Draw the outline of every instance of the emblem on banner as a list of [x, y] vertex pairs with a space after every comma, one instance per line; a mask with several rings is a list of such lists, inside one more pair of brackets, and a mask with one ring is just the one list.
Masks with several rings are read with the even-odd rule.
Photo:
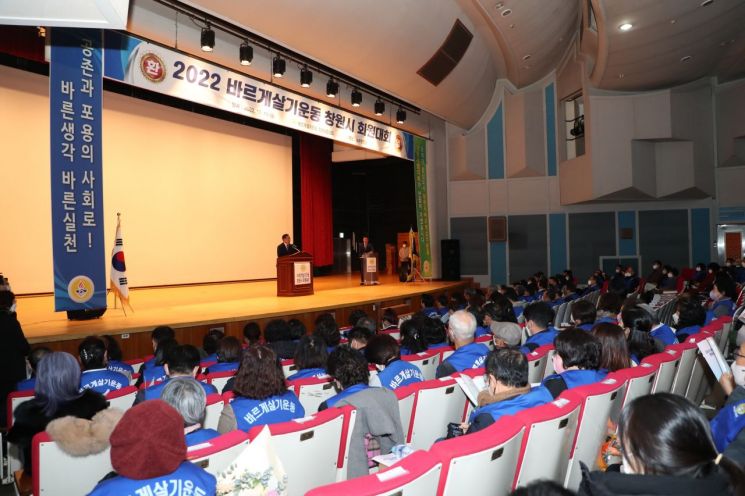
[[152, 52], [148, 52], [142, 56], [140, 60], [140, 69], [144, 77], [152, 82], [157, 83], [162, 82], [166, 76], [166, 71], [164, 62], [159, 56]]
[[95, 287], [93, 282], [89, 277], [82, 275], [78, 275], [71, 279], [68, 285], [68, 294], [75, 303], [84, 303], [90, 300], [93, 296]]
[[403, 140], [401, 135], [400, 134], [396, 134], [395, 140], [395, 144], [396, 150], [400, 152], [403, 148]]

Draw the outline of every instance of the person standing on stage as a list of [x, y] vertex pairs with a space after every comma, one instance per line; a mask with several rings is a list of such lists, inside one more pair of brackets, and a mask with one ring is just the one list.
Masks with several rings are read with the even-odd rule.
[[[10, 290], [0, 290], [0, 397], [1, 405], [5, 406], [7, 397], [15, 388], [17, 383], [26, 378], [26, 362], [25, 357], [30, 353], [30, 347], [24, 335], [16, 314], [16, 303], [15, 296]], [[0, 421], [2, 426], [6, 426], [6, 412], [3, 407], [0, 412]]]
[[403, 242], [398, 254], [400, 263], [399, 278], [401, 282], [407, 281], [411, 267], [411, 248], [409, 247], [407, 242]]
[[[364, 257], [374, 252], [374, 248], [367, 235], [362, 237], [362, 242], [359, 243], [357, 247], [357, 255], [360, 257]], [[361, 260], [360, 269], [360, 276], [361, 284], [364, 284], [364, 264]]]
[[291, 243], [291, 239], [289, 234], [283, 234], [282, 239], [282, 243], [278, 245], [277, 250], [277, 256], [280, 257], [284, 256], [291, 255], [300, 251], [295, 245]]

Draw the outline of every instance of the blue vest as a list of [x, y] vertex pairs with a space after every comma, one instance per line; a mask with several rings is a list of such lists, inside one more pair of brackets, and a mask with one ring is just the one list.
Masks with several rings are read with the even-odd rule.
[[210, 365], [208, 369], [209, 373], [226, 372], [230, 371], [235, 372], [239, 368], [240, 362], [220, 362]]
[[486, 356], [490, 352], [487, 346], [481, 343], [476, 343], [474, 342], [459, 348], [445, 360], [447, 362], [458, 372], [468, 369], [483, 368]]
[[[345, 389], [333, 396], [324, 401], [322, 405], [325, 404], [326, 408], [329, 408], [341, 400], [354, 394], [365, 389], [369, 388], [369, 386], [365, 384], [356, 384]], [[319, 411], [321, 409], [319, 406]]]
[[571, 389], [577, 387], [596, 383], [601, 381], [606, 378], [607, 370], [590, 370], [569, 370], [559, 374], [553, 374], [547, 377], [543, 381], [543, 385], [547, 381], [561, 377], [567, 385], [567, 389]]
[[208, 366], [208, 364], [214, 363], [218, 361], [218, 359], [216, 353], [213, 353], [200, 360], [200, 366], [203, 367]]
[[729, 298], [723, 298], [715, 303], [710, 310], [706, 311], [706, 316], [705, 325], [709, 324], [713, 320], [719, 316], [728, 315], [730, 316], [734, 314], [735, 308], [735, 303]]
[[676, 337], [678, 341], [685, 340], [689, 336], [698, 333], [702, 327], [699, 325], [695, 325], [691, 326], [677, 330]]
[[90, 370], [82, 372], [80, 382], [80, 392], [86, 389], [90, 389], [96, 392], [103, 394], [129, 386], [130, 382], [128, 378], [120, 373], [111, 371], [107, 369], [98, 369], [96, 370]]
[[715, 417], [710, 422], [713, 438], [718, 451], [722, 453], [737, 436], [745, 426], [745, 399], [737, 403], [729, 405], [725, 405]]
[[[427, 350], [438, 349], [448, 347], [450, 346], [449, 342], [445, 341], [440, 343], [429, 345], [428, 346]], [[406, 354], [402, 352], [401, 355], [402, 355]]]
[[243, 397], [237, 397], [231, 404], [236, 420], [238, 429], [245, 431], [250, 430], [253, 426], [284, 422], [305, 416], [305, 412], [303, 407], [296, 396], [292, 391], [288, 391], [284, 394], [270, 397], [263, 400], [255, 400]]
[[166, 494], [170, 496], [183, 496], [212, 495], [216, 494], [216, 478], [197, 465], [184, 461], [174, 472], [158, 477], [141, 480], [130, 479], [122, 476], [118, 476], [99, 483], [88, 496], [117, 496], [128, 495], [132, 496]]
[[302, 369], [288, 377], [287, 380], [290, 381], [301, 379], [314, 378], [321, 378], [328, 377], [327, 371], [323, 368], [308, 368], [306, 369]]
[[598, 318], [595, 323], [595, 324], [604, 323], [608, 323], [618, 325], [618, 321], [617, 318], [613, 318], [608, 316], [604, 316], [599, 318]]
[[516, 318], [518, 318], [523, 314], [524, 308], [523, 306], [514, 306], [513, 309], [514, 313]]
[[470, 420], [471, 424], [480, 414], [487, 413], [496, 421], [502, 416], [515, 414], [525, 409], [544, 404], [552, 400], [551, 395], [546, 396], [539, 386], [526, 393], [510, 399], [489, 404], [476, 409], [471, 413]]
[[476, 338], [481, 337], [487, 335], [491, 335], [491, 331], [489, 326], [478, 326], [476, 329], [474, 337]]
[[36, 378], [35, 377], [31, 377], [31, 378], [26, 379], [17, 383], [16, 387], [16, 391], [25, 391], [34, 390]]
[[427, 316], [431, 318], [437, 318], [441, 316], [438, 312], [437, 308], [433, 307], [426, 307], [422, 309], [422, 313]]
[[142, 367], [143, 371], [150, 368], [155, 367], [155, 357], [153, 357], [143, 362]]
[[167, 375], [163, 366], [154, 366], [144, 370], [142, 377], [144, 383], [149, 384], [166, 379]]
[[577, 326], [576, 327], [585, 331], [590, 332], [594, 326], [596, 324], [592, 323], [585, 323]]
[[207, 442], [216, 437], [220, 436], [219, 432], [213, 429], [207, 429], [203, 428], [189, 433], [185, 435], [185, 439], [187, 448], [193, 446]]
[[526, 355], [532, 351], [527, 345], [531, 344], [536, 346], [534, 349], [543, 345], [553, 344], [554, 340], [558, 333], [557, 329], [550, 327], [545, 330], [537, 333], [531, 336], [526, 340], [525, 345], [521, 347], [521, 351]]
[[[166, 378], [166, 379], [151, 386], [146, 388], [143, 392], [144, 398], [146, 400], [158, 399], [162, 397], [163, 390], [170, 381], [170, 378]], [[205, 391], [206, 395], [217, 393], [217, 389], [213, 385], [202, 382], [199, 383]]]
[[134, 374], [134, 368], [130, 365], [124, 362], [112, 360], [109, 360], [107, 367], [109, 370], [131, 376]]
[[653, 338], [660, 340], [665, 346], [678, 343], [677, 338], [675, 332], [667, 325], [664, 324], [659, 327], [651, 331], [650, 334]]
[[388, 389], [393, 390], [403, 386], [424, 381], [423, 375], [421, 371], [417, 366], [402, 360], [395, 360], [387, 365], [384, 370], [378, 372], [378, 377], [382, 386]]
[[442, 317], [448, 314], [449, 313], [449, 309], [446, 307], [442, 307], [437, 309], [437, 312], [440, 317]]

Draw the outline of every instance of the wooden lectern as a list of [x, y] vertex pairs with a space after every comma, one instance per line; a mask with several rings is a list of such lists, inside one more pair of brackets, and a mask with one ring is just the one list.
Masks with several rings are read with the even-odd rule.
[[378, 258], [377, 253], [371, 252], [365, 254], [360, 257], [361, 283], [364, 285], [370, 285], [379, 284], [378, 277]]
[[313, 285], [312, 255], [305, 252], [299, 252], [292, 255], [277, 258], [277, 296], [297, 296], [310, 295], [314, 294]]

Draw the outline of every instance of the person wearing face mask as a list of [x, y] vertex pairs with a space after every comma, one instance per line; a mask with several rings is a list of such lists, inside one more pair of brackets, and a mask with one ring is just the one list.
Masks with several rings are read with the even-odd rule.
[[530, 335], [520, 350], [526, 355], [541, 346], [553, 343], [558, 331], [551, 326], [555, 317], [553, 309], [546, 302], [535, 302], [526, 307], [523, 314], [525, 321], [525, 326]]
[[536, 388], [547, 402], [556, 398], [565, 390], [580, 386], [592, 384], [603, 380], [607, 374], [607, 370], [599, 370], [601, 347], [598, 339], [592, 334], [577, 328], [569, 328], [559, 332], [554, 341], [556, 352], [553, 358], [553, 365], [556, 373], [545, 378], [540, 387]]
[[712, 288], [717, 275], [720, 271], [720, 267], [717, 263], [711, 262], [707, 267], [705, 275], [699, 283], [691, 285], [701, 293], [707, 294]]
[[621, 315], [623, 326], [626, 335], [630, 357], [635, 364], [639, 364], [645, 358], [650, 355], [664, 351], [664, 345], [662, 341], [652, 336], [651, 332], [653, 320], [650, 314], [645, 310], [636, 306], [625, 308]]
[[399, 387], [424, 381], [424, 377], [420, 369], [414, 364], [401, 360], [400, 349], [395, 339], [389, 335], [382, 334], [373, 337], [368, 343], [364, 353], [368, 362], [376, 367], [378, 374], [372, 377], [369, 382], [370, 387], [384, 387], [393, 391]]
[[731, 373], [722, 374], [719, 380], [721, 386], [728, 398], [724, 406], [710, 422], [714, 440], [718, 450], [728, 457], [741, 464], [745, 464], [745, 344], [741, 344], [735, 353], [735, 360], [731, 366]]
[[598, 284], [597, 277], [593, 275], [589, 277], [587, 281], [587, 285], [583, 292], [583, 295], [591, 293], [600, 289], [600, 285]]
[[676, 311], [673, 317], [676, 329], [676, 336], [679, 342], [684, 342], [689, 335], [698, 333], [705, 322], [706, 318], [706, 312], [702, 306], [696, 301], [690, 298], [681, 297], [676, 305]]
[[662, 263], [659, 259], [652, 262], [652, 269], [651, 273], [647, 276], [645, 290], [650, 290], [658, 287], [663, 278], [662, 269]]
[[745, 258], [743, 258], [737, 265], [734, 270], [734, 279], [736, 283], [740, 284], [745, 283]]
[[626, 285], [625, 272], [625, 268], [620, 264], [615, 267], [615, 272], [611, 278], [608, 287], [609, 291], [618, 294], [625, 295], [627, 292]]
[[682, 396], [666, 393], [638, 397], [624, 408], [619, 419], [618, 435], [623, 455], [623, 471], [589, 472], [584, 463], [580, 462], [583, 474], [577, 496], [636, 495], [654, 496], [659, 495], [741, 495], [745, 490], [745, 474], [740, 466], [717, 450], [708, 422], [702, 411]]
[[624, 275], [624, 281], [625, 289], [627, 294], [636, 291], [639, 286], [640, 280], [638, 276], [637, 277], [634, 270], [632, 266], [628, 266], [625, 270]]
[[734, 281], [726, 274], [720, 273], [716, 278], [713, 287], [709, 294], [711, 301], [706, 313], [706, 319], [705, 323], [707, 324], [712, 320], [724, 316], [729, 316], [733, 315], [735, 310], [736, 288]]
[[532, 390], [528, 381], [528, 360], [519, 350], [506, 348], [492, 351], [487, 357], [485, 368], [486, 372], [487, 388], [478, 394], [478, 407], [470, 414], [469, 421], [460, 426], [468, 434], [477, 432], [491, 425], [504, 415], [513, 415], [523, 410], [546, 403], [547, 399], [544, 393], [539, 390]]
[[[8, 290], [0, 290], [0, 405], [6, 405], [7, 396], [15, 390], [16, 384], [26, 378], [26, 362], [25, 357], [30, 353], [30, 348], [16, 315], [16, 302], [14, 293]], [[6, 426], [6, 408], [0, 408], [0, 425]]]
[[665, 275], [662, 279], [659, 285], [659, 289], [663, 291], [673, 291], [677, 290], [677, 284], [678, 274], [679, 274], [677, 269], [672, 267], [668, 267]]

